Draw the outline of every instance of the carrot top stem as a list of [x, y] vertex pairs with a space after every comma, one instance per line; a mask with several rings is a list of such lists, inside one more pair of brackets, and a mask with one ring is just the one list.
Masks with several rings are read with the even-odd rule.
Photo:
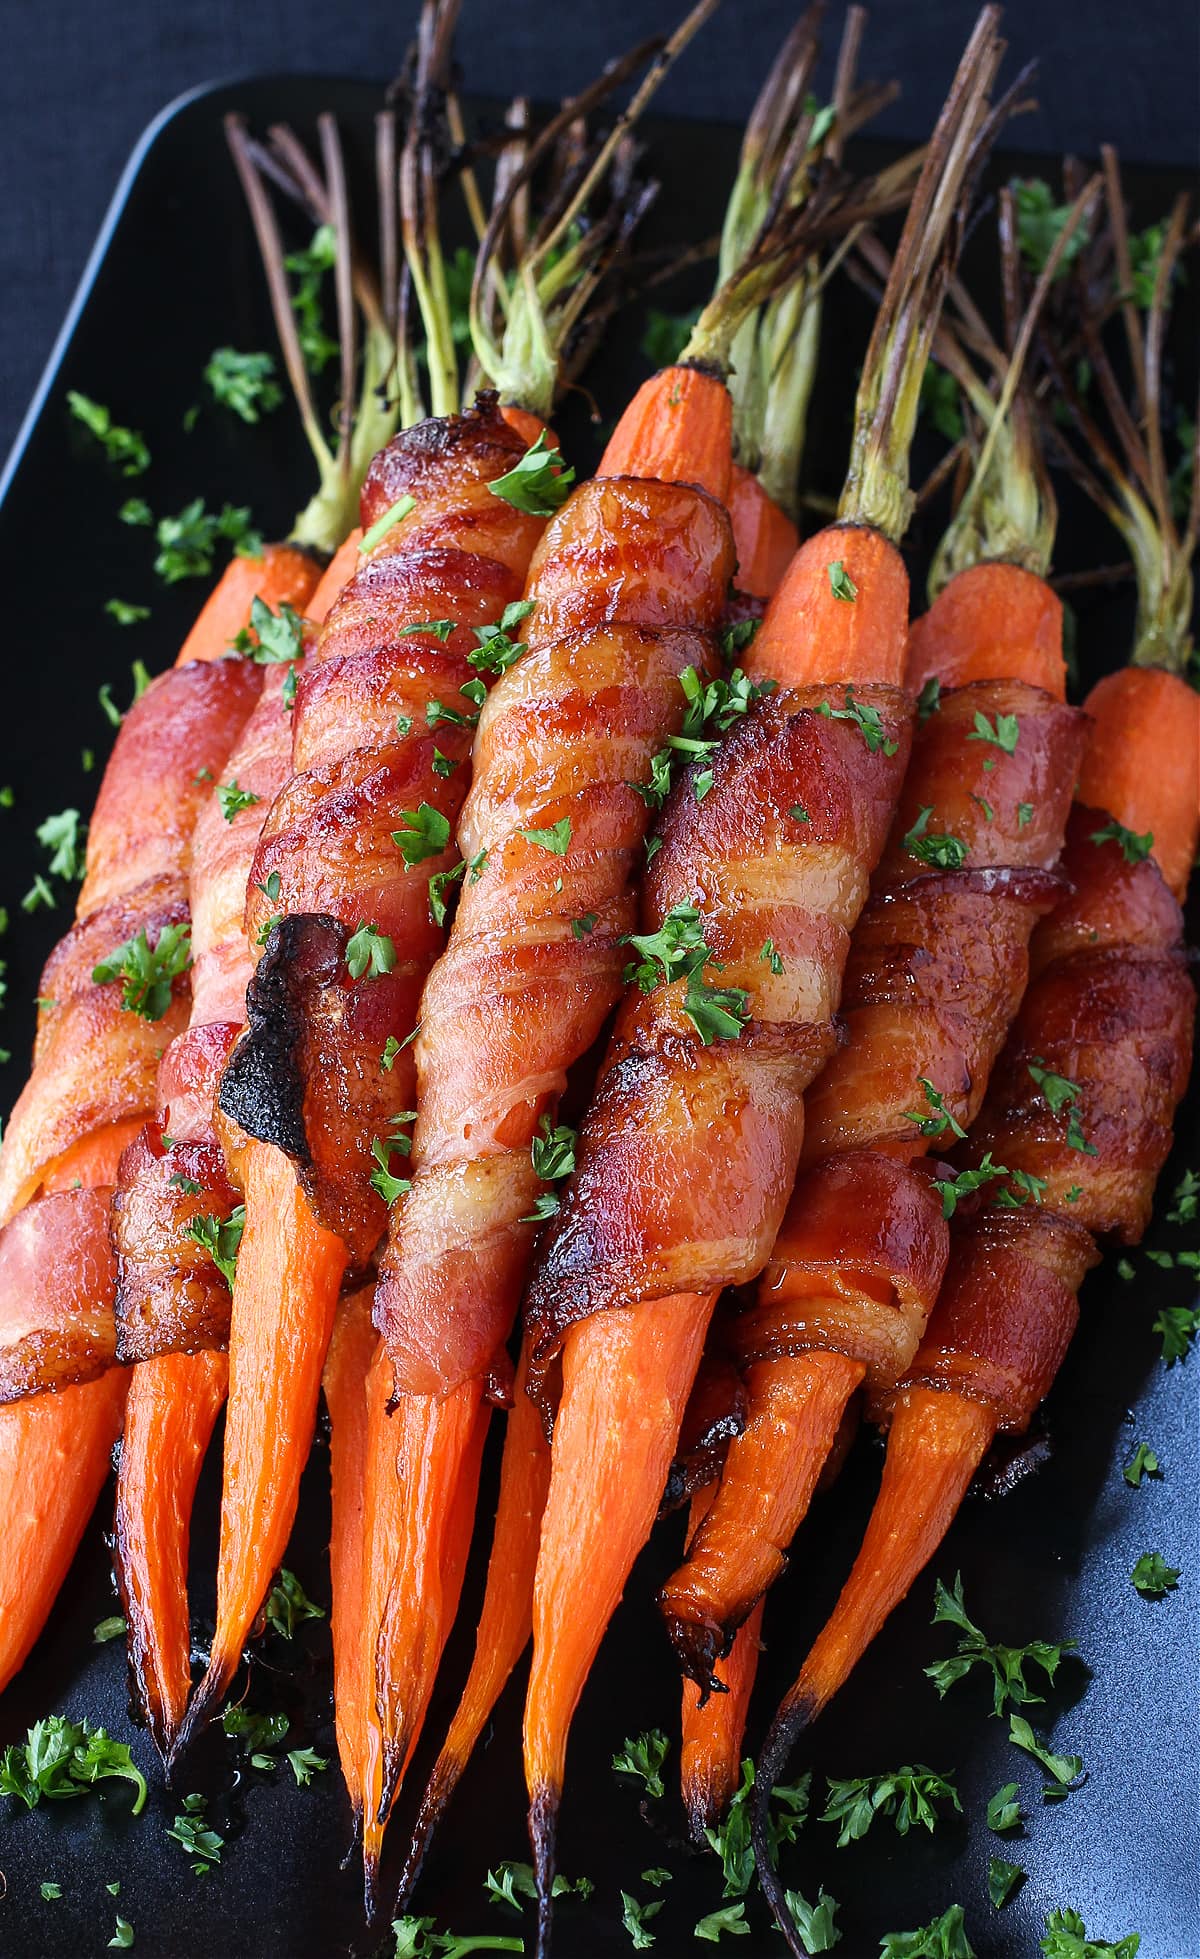
[[[395, 337], [386, 323], [374, 277], [354, 254], [349, 235], [349, 213], [339, 135], [331, 118], [322, 118], [322, 147], [327, 172], [323, 178], [289, 129], [276, 129], [270, 157], [249, 135], [242, 118], [232, 114], [225, 119], [226, 136], [255, 229], [285, 368], [318, 474], [318, 490], [294, 520], [291, 536], [298, 545], [332, 554], [356, 522], [359, 491], [370, 460], [396, 429], [399, 402], [388, 397], [387, 381], [396, 364]], [[264, 182], [268, 174], [317, 219], [319, 226], [311, 250], [326, 262], [339, 265], [339, 326], [344, 372], [353, 373], [354, 299], [363, 313], [363, 371], [356, 412], [346, 414], [336, 452], [330, 447], [313, 395], [291, 298], [281, 231]]]
[[[1200, 471], [1182, 519], [1174, 511], [1162, 436], [1162, 364], [1171, 290], [1189, 234], [1189, 201], [1185, 193], [1176, 200], [1164, 229], [1151, 298], [1144, 321], [1130, 298], [1130, 249], [1116, 152], [1103, 151], [1108, 231], [1100, 246], [1111, 254], [1106, 305], [1097, 302], [1093, 283], [1081, 269], [1076, 279], [1070, 323], [1045, 338], [1056, 394], [1068, 407], [1073, 433], [1052, 427], [1056, 448], [1065, 468], [1119, 530], [1134, 561], [1139, 607], [1131, 663], [1184, 674], [1192, 653], [1193, 561], [1200, 529]], [[1115, 309], [1123, 322], [1133, 380], [1132, 401], [1126, 402], [1103, 339], [1104, 324]], [[1104, 428], [1074, 385], [1075, 358], [1081, 353], [1090, 364], [1105, 412]], [[1200, 458], [1200, 435], [1191, 437]]]
[[940, 310], [962, 238], [971, 188], [997, 124], [986, 99], [1004, 52], [996, 33], [999, 9], [989, 6], [981, 13], [930, 141], [867, 351], [856, 401], [851, 462], [837, 513], [842, 521], [875, 526], [894, 542], [904, 535], [915, 501], [909, 485], [909, 453], [917, 419], [920, 390]]
[[[667, 40], [650, 40], [610, 65], [598, 80], [572, 98], [498, 175], [492, 214], [479, 247], [471, 295], [470, 330], [476, 358], [504, 397], [548, 419], [561, 378], [563, 357], [579, 333], [609, 267], [622, 256], [630, 234], [655, 192], [634, 179], [631, 132], [673, 63], [717, 5], [719, 0], [699, 0]], [[582, 134], [586, 115], [648, 62], [645, 75], [607, 133], [588, 141]], [[529, 183], [549, 158], [553, 183], [532, 238], [527, 235], [524, 219]], [[610, 187], [609, 204], [600, 216], [588, 209], [607, 177]], [[506, 245], [512, 264], [507, 272], [502, 264]]]
[[[985, 432], [967, 487], [933, 558], [928, 587], [931, 602], [959, 571], [986, 561], [1012, 563], [1044, 579], [1049, 570], [1057, 521], [1057, 506], [1038, 438], [1036, 417], [1027, 378], [1027, 357], [1041, 310], [1073, 239], [1088, 223], [1102, 183], [1098, 173], [1079, 192], [1022, 313], [1015, 204], [1011, 188], [1004, 188], [999, 198], [999, 225], [1005, 301], [1007, 353], [988, 337], [982, 350], [994, 384], [991, 388], [967, 358], [965, 346], [943, 320], [934, 344], [934, 353], [953, 372]], [[970, 325], [975, 336], [979, 327], [973, 308]]]

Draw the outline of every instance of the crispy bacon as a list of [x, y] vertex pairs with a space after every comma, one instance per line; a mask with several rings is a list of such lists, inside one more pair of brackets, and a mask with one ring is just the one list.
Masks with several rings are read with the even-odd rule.
[[[454, 865], [453, 834], [466, 789], [472, 730], [435, 714], [434, 701], [466, 720], [473, 708], [460, 689], [478, 676], [468, 662], [477, 628], [498, 623], [507, 605], [521, 596], [525, 569], [542, 525], [491, 494], [490, 483], [513, 467], [526, 446], [486, 395], [469, 415], [424, 424], [397, 437], [373, 460], [360, 506], [367, 529], [410, 494], [415, 508], [386, 531], [331, 611], [294, 705], [292, 775], [270, 809], [252, 870], [244, 923], [253, 942], [274, 917], [282, 917], [257, 980], [250, 1028], [227, 1069], [220, 1105], [230, 1119], [294, 1157], [313, 1210], [346, 1244], [357, 1264], [368, 1259], [386, 1223], [387, 1205], [371, 1186], [374, 1144], [387, 1136], [389, 1120], [413, 1102], [412, 1050], [402, 1048], [390, 1070], [380, 1067], [386, 1041], [411, 1034], [422, 982], [445, 936], [430, 908], [429, 879]], [[424, 803], [446, 820], [451, 841], [409, 868], [392, 837]], [[344, 956], [347, 940], [365, 922], [393, 943], [391, 971], [351, 980]], [[304, 955], [294, 976], [284, 969], [301, 947]], [[446, 621], [445, 635], [418, 629]]]
[[213, 1129], [215, 1098], [222, 1071], [240, 1031], [253, 963], [243, 927], [246, 883], [264, 812], [288, 773], [291, 750], [291, 718], [282, 698], [287, 672], [279, 666], [267, 669], [261, 695], [227, 764], [228, 779], [256, 800], [226, 819], [212, 790], [197, 820], [190, 887], [193, 961], [190, 1023], [163, 1055], [157, 1083], [158, 1116], [122, 1156], [113, 1213], [113, 1234], [118, 1254], [117, 1355], [123, 1361], [141, 1361], [162, 1353], [222, 1347], [228, 1342], [230, 1288], [207, 1252], [186, 1229], [199, 1216], [225, 1222], [239, 1200]]
[[[1091, 841], [1105, 821], [1097, 812], [1075, 811], [1064, 862], [1069, 876], [1078, 878], [1073, 920], [1065, 931], [1052, 920], [1047, 931], [1065, 950], [1043, 965], [1022, 1006], [979, 1120], [962, 1151], [962, 1162], [974, 1166], [989, 1150], [995, 1163], [1042, 1179], [1044, 1204], [1099, 1235], [1134, 1244], [1149, 1222], [1154, 1186], [1170, 1149], [1175, 1108], [1185, 1090], [1191, 1066], [1195, 992], [1187, 970], [1179, 911], [1151, 858], [1129, 867], [1116, 843]], [[1077, 1086], [1078, 1094], [1056, 1114], [1031, 1069], [1050, 1071]], [[1175, 913], [1171, 944], [1148, 937], [1148, 921], [1160, 932], [1170, 913]], [[1122, 938], [1121, 909], [1128, 917], [1128, 938]]]
[[[733, 561], [728, 519], [701, 490], [663, 482], [611, 477], [582, 485], [548, 528], [530, 571], [529, 650], [491, 694], [480, 719], [471, 792], [459, 827], [462, 851], [470, 866], [448, 948], [426, 982], [416, 1053], [419, 1115], [413, 1150], [414, 1182], [380, 1268], [376, 1315], [392, 1358], [397, 1392], [440, 1393], [488, 1370], [511, 1330], [535, 1236], [531, 1218], [541, 1185], [529, 1153], [541, 1115], [556, 1106], [568, 1069], [592, 1045], [620, 992], [621, 938], [635, 923], [634, 889], [650, 810], [632, 785], [649, 781], [651, 758], [680, 727], [687, 705], [678, 677], [690, 665], [707, 678], [716, 668], [711, 632], [719, 621]], [[565, 852], [546, 847], [556, 825], [565, 823]]]
[[[968, 1127], [979, 1110], [991, 1068], [1027, 985], [1029, 940], [1036, 924], [1065, 893], [1055, 872], [1086, 732], [1086, 717], [1027, 684], [979, 681], [943, 694], [940, 707], [919, 729], [897, 816], [850, 954], [842, 1002], [848, 1043], [831, 1061], [809, 1095], [804, 1160], [812, 1164], [841, 1148], [887, 1148], [905, 1156], [922, 1147], [911, 1114], [931, 1114], [922, 1080], [930, 1080], [961, 1127]], [[930, 872], [905, 844], [926, 810], [922, 834], [954, 837], [966, 848], [963, 868]], [[1002, 716], [1016, 716], [1018, 731], [1012, 752], [977, 737], [976, 716], [998, 731]]]
[[840, 1353], [863, 1364], [869, 1393], [889, 1390], [908, 1363], [938, 1295], [949, 1251], [941, 1201], [927, 1174], [875, 1151], [840, 1153], [801, 1179], [802, 1200], [790, 1206], [752, 1307], [731, 1322], [728, 1340], [743, 1366], [813, 1350]]
[[115, 1358], [111, 1304], [115, 1273], [107, 1226], [111, 1188], [103, 1186], [38, 1197], [24, 1207], [0, 1234], [0, 1403], [97, 1377]]
[[[907, 757], [908, 704], [898, 689], [874, 686], [858, 690], [860, 705], [878, 710], [888, 741], [871, 750], [856, 727], [814, 711], [830, 692], [818, 686], [776, 694], [761, 704], [726, 738], [713, 762], [713, 785], [699, 802], [686, 777], [669, 802], [643, 898], [643, 927], [652, 933], [675, 904], [697, 902], [721, 986], [745, 989], [751, 1019], [739, 1037], [702, 1045], [685, 1013], [685, 982], [627, 993], [580, 1140], [576, 1172], [546, 1240], [528, 1299], [532, 1391], [546, 1410], [550, 1397], [549, 1373], [568, 1326], [602, 1309], [742, 1282], [759, 1272], [774, 1240], [793, 1181], [802, 1140], [804, 1092], [835, 1044], [833, 1022], [849, 936], [882, 845]], [[769, 937], [779, 954], [779, 974], [761, 955]]]

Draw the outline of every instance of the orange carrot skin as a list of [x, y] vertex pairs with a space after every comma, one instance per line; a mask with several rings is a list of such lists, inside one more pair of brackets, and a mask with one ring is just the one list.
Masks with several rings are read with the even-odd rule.
[[[604, 1631], [621, 1595], [625, 1580], [652, 1527], [677, 1438], [679, 1418], [698, 1365], [714, 1297], [684, 1296], [600, 1312], [569, 1330], [564, 1351], [563, 1390], [555, 1425], [554, 1464], [543, 1523], [534, 1595], [534, 1647], [524, 1732], [527, 1773], [533, 1802], [562, 1788], [568, 1729]], [[590, 1543], [597, 1520], [606, 1540], [604, 1558], [590, 1569], [588, 1611], [577, 1619], [562, 1605], [572, 1597], [581, 1536]]]
[[414, 1888], [432, 1838], [472, 1752], [531, 1634], [533, 1589], [542, 1520], [550, 1474], [550, 1453], [541, 1419], [525, 1389], [525, 1370], [522, 1356], [507, 1419], [492, 1549], [471, 1669], [452, 1722], [427, 1784], [399, 1887], [401, 1906]]
[[1094, 718], [1094, 728], [1080, 774], [1077, 797], [1082, 804], [1104, 811], [1136, 835], [1153, 835], [1153, 854], [1172, 893], [1182, 902], [1195, 860], [1200, 833], [1200, 697], [1182, 678], [1157, 668], [1128, 667], [1101, 680], [1090, 692], [1084, 705]]
[[335, 1723], [340, 1763], [356, 1819], [362, 1815], [367, 1711], [363, 1704], [363, 1581], [368, 1451], [367, 1377], [379, 1343], [371, 1323], [371, 1287], [349, 1294], [339, 1303], [321, 1380], [331, 1423], [331, 1533], [330, 1550]]
[[688, 483], [703, 488], [725, 505], [729, 501], [732, 466], [732, 401], [722, 379], [699, 368], [676, 366], [664, 370], [643, 384], [623, 413], [601, 459], [598, 476], [630, 476]]
[[130, 1372], [115, 1519], [116, 1560], [128, 1630], [128, 1653], [155, 1744], [165, 1757], [183, 1716], [191, 1686], [187, 1570], [190, 1516], [201, 1465], [227, 1388], [228, 1364], [225, 1353], [206, 1351], [195, 1354], [166, 1354], [146, 1361]]
[[[700, 1689], [689, 1677], [684, 1679], [681, 1714], [681, 1792], [692, 1840], [703, 1844], [706, 1829], [716, 1826], [738, 1786], [740, 1757], [749, 1704], [757, 1669], [764, 1601], [760, 1600], [738, 1632], [728, 1657], [718, 1661], [715, 1669], [722, 1691], [712, 1692], [702, 1701]], [[695, 1533], [715, 1494], [715, 1483], [695, 1492], [690, 1510], [689, 1539]]]
[[[753, 679], [773, 678], [783, 687], [829, 682], [901, 684], [905, 676], [909, 594], [907, 571], [899, 551], [881, 533], [863, 526], [831, 525], [804, 542], [793, 559], [741, 664]], [[858, 592], [853, 602], [836, 596], [830, 567], [839, 564]]]
[[801, 543], [796, 525], [763, 488], [756, 475], [735, 462], [732, 472], [729, 508], [738, 563], [734, 581], [739, 591], [764, 600], [773, 597]]
[[317, 560], [304, 550], [286, 543], [267, 544], [261, 557], [232, 557], [182, 645], [175, 664], [182, 665], [198, 660], [210, 661], [225, 657], [238, 633], [248, 626], [253, 600], [258, 596], [276, 612], [284, 602], [302, 613], [322, 574]]
[[363, 533], [361, 526], [356, 526], [337, 549], [304, 607], [306, 617], [315, 624], [323, 624], [331, 608], [358, 568], [361, 561], [360, 547]]
[[911, 624], [908, 648], [908, 683], [918, 695], [929, 679], [937, 678], [945, 689], [988, 679], [1021, 680], [1040, 687], [1060, 701], [1066, 697], [1066, 669], [1062, 651], [1062, 603], [1044, 579], [1015, 565], [988, 561], [958, 572], [946, 585], [925, 614]]
[[112, 1448], [120, 1432], [128, 1379], [123, 1370], [113, 1369], [96, 1380], [71, 1386], [56, 1393], [31, 1396], [0, 1408], [0, 1487], [14, 1494], [7, 1507], [0, 1560], [0, 1691], [6, 1686], [25, 1661], [43, 1626], [72, 1561], [108, 1474]]
[[240, 1255], [255, 1281], [252, 1291], [235, 1280], [230, 1345], [229, 1400], [226, 1425], [217, 1622], [209, 1665], [178, 1744], [181, 1749], [222, 1697], [236, 1669], [243, 1644], [285, 1551], [295, 1512], [300, 1477], [311, 1443], [321, 1372], [347, 1256], [341, 1241], [315, 1223], [289, 1160], [271, 1146], [249, 1142], [241, 1161], [247, 1220]]

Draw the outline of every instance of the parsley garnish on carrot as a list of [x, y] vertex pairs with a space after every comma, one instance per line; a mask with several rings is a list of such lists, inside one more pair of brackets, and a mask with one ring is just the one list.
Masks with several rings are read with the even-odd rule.
[[120, 978], [122, 984], [122, 1008], [150, 1021], [157, 1021], [165, 1015], [170, 1004], [173, 981], [191, 967], [190, 924], [184, 924], [161, 927], [154, 946], [150, 946], [145, 929], [116, 949], [93, 968], [92, 979], [98, 985], [110, 984]]
[[565, 465], [560, 450], [548, 448], [544, 429], [510, 471], [488, 483], [490, 492], [520, 511], [537, 516], [549, 516], [555, 513], [567, 499], [575, 479], [575, 469]]
[[832, 595], [837, 599], [851, 603], [857, 600], [858, 588], [848, 574], [842, 561], [837, 560], [830, 563], [827, 568]]

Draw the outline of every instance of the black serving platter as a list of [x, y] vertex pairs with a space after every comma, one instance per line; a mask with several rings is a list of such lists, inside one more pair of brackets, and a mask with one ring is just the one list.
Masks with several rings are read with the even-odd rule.
[[[1136, 1256], [1132, 1283], [1108, 1260], [1088, 1282], [1081, 1330], [1046, 1411], [1038, 1466], [1004, 1496], [973, 1496], [939, 1554], [793, 1765], [844, 1777], [918, 1761], [956, 1772], [965, 1814], [900, 1839], [886, 1821], [840, 1852], [832, 1828], [812, 1820], [786, 1856], [788, 1882], [839, 1898], [843, 1959], [875, 1955], [882, 1932], [920, 1926], [958, 1900], [978, 1959], [1030, 1959], [1050, 1908], [1074, 1906], [1095, 1938], [1141, 1931], [1143, 1959], [1199, 1959], [1197, 1640], [1200, 1618], [1198, 1359], [1166, 1371], [1150, 1324], [1160, 1305], [1189, 1299], [1189, 1280]], [[184, 433], [211, 348], [274, 346], [263, 283], [221, 132], [222, 113], [240, 107], [257, 128], [284, 117], [309, 134], [321, 108], [339, 115], [365, 212], [375, 87], [294, 77], [227, 84], [184, 98], [153, 125], [131, 162], [5, 477], [0, 505], [0, 578], [8, 649], [0, 778], [15, 794], [0, 814], [0, 898], [9, 914], [0, 1107], [9, 1108], [25, 1076], [40, 964], [68, 922], [72, 894], [26, 917], [19, 901], [46, 860], [32, 833], [47, 813], [92, 800], [98, 776], [81, 771], [82, 748], [103, 760], [112, 737], [96, 695], [106, 679], [124, 704], [134, 656], [156, 671], [170, 664], [206, 587], [155, 581], [149, 535], [116, 519], [125, 494], [144, 494], [161, 514], [197, 496], [250, 504], [267, 535], [282, 535], [312, 486], [307, 453], [286, 410], [252, 430], [210, 408]], [[273, 1634], [255, 1651], [248, 1701], [290, 1713], [293, 1745], [312, 1743], [332, 1765], [301, 1790], [288, 1771], [239, 1773], [230, 1742], [211, 1736], [165, 1791], [147, 1737], [129, 1721], [122, 1644], [94, 1645], [91, 1628], [114, 1610], [106, 1545], [107, 1491], [35, 1654], [0, 1702], [0, 1745], [55, 1709], [102, 1722], [129, 1743], [152, 1782], [145, 1813], [131, 1820], [128, 1790], [28, 1813], [0, 1804], [0, 1952], [15, 1959], [103, 1952], [120, 1911], [146, 1959], [329, 1959], [391, 1950], [362, 1923], [348, 1812], [334, 1762], [327, 1620], [303, 1625], [290, 1647]], [[676, 1735], [678, 1687], [649, 1597], [679, 1547], [679, 1519], [660, 1530], [633, 1578], [575, 1722], [561, 1835], [561, 1867], [594, 1880], [593, 1900], [561, 1906], [556, 1950], [569, 1959], [628, 1954], [619, 1890], [650, 1899], [641, 1871], [666, 1864], [676, 1875], [652, 1929], [660, 1959], [702, 1952], [691, 1928], [722, 1901], [716, 1861], [688, 1853], [673, 1793], [646, 1813], [609, 1765], [623, 1737], [656, 1724]], [[1087, 1779], [1061, 1803], [1045, 1804], [1037, 1766], [1012, 1748], [981, 1680], [961, 1684], [941, 1703], [921, 1669], [953, 1649], [947, 1629], [930, 1629], [933, 1578], [962, 1569], [969, 1610], [994, 1638], [1079, 1641], [1036, 1721], [1060, 1750], [1083, 1755]], [[514, 1682], [466, 1778], [415, 1905], [457, 1931], [529, 1937], [529, 1920], [486, 1902], [481, 1880], [500, 1859], [527, 1857], [519, 1745], [521, 1692]], [[864, 1433], [833, 1491], [819, 1499], [770, 1606], [751, 1744], [838, 1592], [877, 1488], [881, 1447]], [[664, 185], [650, 233], [660, 243], [715, 229], [737, 147], [729, 126], [660, 124], [651, 128], [653, 164]], [[835, 495], [845, 454], [854, 375], [869, 328], [867, 302], [843, 283], [831, 296], [806, 469], [813, 489]], [[423, 1746], [389, 1841], [395, 1859], [466, 1668], [487, 1545], [482, 1532]], [[123, 484], [67, 415], [68, 387], [96, 396], [145, 433], [155, 461], [148, 477]], [[328, 1448], [317, 1436], [288, 1561], [314, 1599], [328, 1605]], [[1133, 597], [1120, 583], [1074, 596], [1084, 679], [1120, 661], [1129, 642]], [[647, 370], [635, 318], [610, 333], [588, 380], [604, 424]], [[165, 1832], [188, 1791], [203, 1791], [226, 1842], [220, 1869], [203, 1879]], [[219, 1453], [215, 1445], [200, 1492], [192, 1564], [197, 1633], [211, 1625]], [[1065, 498], [1058, 567], [1069, 573], [1120, 559], [1120, 547], [1091, 510]], [[1153, 1605], [1129, 1584], [1134, 1560], [1151, 1548], [1184, 1571], [1178, 1592]], [[1196, 285], [1185, 291], [1171, 386], [1182, 401], [1195, 386]], [[1014, 1840], [986, 1830], [986, 1798], [1007, 1781], [1017, 1781], [1028, 1819]], [[1192, 1092], [1163, 1190], [1200, 1159], [1200, 1096]], [[1138, 223], [1159, 214], [1179, 185], [1165, 174], [1130, 173]], [[1003, 1913], [987, 1902], [990, 1855], [1021, 1864], [1029, 1877]], [[783, 1951], [760, 1900], [750, 1899], [751, 1932], [727, 1948], [749, 1959]], [[1154, 1444], [1165, 1477], [1130, 1490], [1120, 1467], [1139, 1438]], [[572, 457], [587, 466], [598, 446], [579, 397], [560, 421]], [[151, 620], [123, 631], [101, 609], [110, 596], [152, 605]], [[916, 592], [937, 527], [922, 519], [912, 542]], [[665, 305], [687, 304], [704, 290], [703, 270], [662, 295]], [[989, 265], [992, 233], [984, 226], [967, 265]], [[1151, 1245], [1185, 1241], [1163, 1225]]]

